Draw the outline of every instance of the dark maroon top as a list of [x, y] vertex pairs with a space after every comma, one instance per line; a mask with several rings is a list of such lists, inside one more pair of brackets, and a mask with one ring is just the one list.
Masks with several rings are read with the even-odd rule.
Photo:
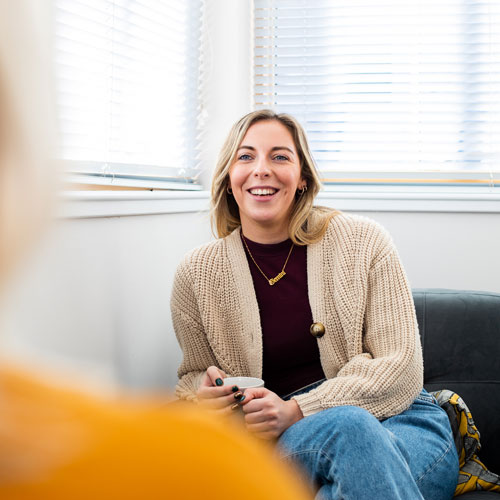
[[[245, 249], [253, 281], [260, 312], [260, 316], [263, 339], [263, 377], [266, 387], [282, 397], [304, 386], [324, 378], [324, 374], [321, 366], [317, 340], [310, 334], [309, 329], [312, 323], [312, 315], [308, 298], [307, 275], [307, 258], [306, 247], [295, 245], [285, 270], [286, 275], [271, 287], [259, 271]], [[281, 271], [291, 246], [291, 239], [275, 244], [261, 244], [245, 239], [253, 257], [268, 278], [273, 278]]]

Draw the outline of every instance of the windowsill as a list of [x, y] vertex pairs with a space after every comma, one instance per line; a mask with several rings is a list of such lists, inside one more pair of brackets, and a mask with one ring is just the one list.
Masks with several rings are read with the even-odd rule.
[[358, 186], [347, 185], [343, 186], [327, 186], [321, 191], [316, 199], [317, 204], [325, 203], [329, 206], [348, 211], [419, 212], [452, 212], [475, 213], [500, 213], [500, 187], [417, 186]]
[[[317, 196], [316, 203], [347, 211], [424, 212], [500, 213], [500, 188], [448, 188], [400, 186], [396, 187], [350, 186], [328, 186]], [[95, 191], [66, 191], [61, 194], [60, 218], [89, 218], [197, 212], [206, 212], [209, 208], [210, 195], [209, 191]]]
[[62, 202], [60, 206], [59, 216], [65, 218], [89, 218], [146, 215], [177, 213], [202, 212], [207, 211], [209, 207], [209, 191], [66, 191], [61, 194]]

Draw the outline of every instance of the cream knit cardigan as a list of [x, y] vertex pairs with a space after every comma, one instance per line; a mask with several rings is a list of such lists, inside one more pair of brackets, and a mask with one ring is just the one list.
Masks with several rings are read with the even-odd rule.
[[[414, 307], [409, 284], [390, 236], [375, 222], [367, 218], [341, 213], [333, 217], [323, 238], [318, 242], [307, 247], [308, 294], [314, 322], [324, 323], [326, 334], [318, 340], [321, 364], [327, 380], [316, 389], [295, 398], [305, 417], [332, 406], [353, 405], [365, 408], [378, 418], [388, 417], [406, 410], [423, 387], [423, 361]], [[184, 357], [178, 371], [179, 381], [175, 391], [179, 398], [193, 400], [204, 371], [211, 365], [219, 366], [227, 375], [262, 377], [262, 336], [258, 305], [247, 260], [238, 229], [225, 238], [214, 241], [191, 251], [179, 265], [175, 278], [171, 301], [173, 324]]]

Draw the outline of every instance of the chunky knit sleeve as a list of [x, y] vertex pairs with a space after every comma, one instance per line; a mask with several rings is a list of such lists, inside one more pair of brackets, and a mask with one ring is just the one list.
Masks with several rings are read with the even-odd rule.
[[349, 311], [341, 321], [347, 345], [352, 350], [349, 358], [336, 374], [314, 390], [295, 398], [305, 416], [333, 406], [352, 405], [364, 408], [378, 418], [386, 418], [406, 410], [423, 387], [423, 361], [413, 300], [409, 284], [397, 253], [387, 233], [376, 225], [369, 234], [372, 241], [377, 243], [370, 244], [370, 251], [362, 251], [357, 257], [356, 272], [349, 274], [338, 273], [336, 286], [350, 302]]
[[194, 290], [194, 282], [191, 276], [189, 255], [178, 267], [174, 280], [171, 301], [171, 311], [173, 324], [176, 336], [183, 353], [183, 359], [178, 371], [179, 380], [175, 392], [180, 399], [195, 400], [197, 391], [202, 377], [208, 367], [217, 363], [206, 337], [201, 320], [197, 299]]

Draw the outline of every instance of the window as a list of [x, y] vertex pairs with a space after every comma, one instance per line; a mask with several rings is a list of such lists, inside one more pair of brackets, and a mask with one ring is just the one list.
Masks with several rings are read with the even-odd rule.
[[403, 184], [499, 186], [500, 179], [500, 3], [495, 0], [416, 0], [371, 2], [364, 0], [307, 1], [303, 0], [255, 0], [254, 71], [254, 103], [256, 108], [268, 108], [292, 114], [299, 119], [307, 131], [313, 153], [325, 184]]
[[197, 161], [197, 126], [200, 36], [202, 13], [202, 0], [184, 2], [161, 0], [55, 0], [55, 67], [63, 159], [70, 173], [70, 183], [172, 189], [201, 189], [196, 180], [199, 172]]

